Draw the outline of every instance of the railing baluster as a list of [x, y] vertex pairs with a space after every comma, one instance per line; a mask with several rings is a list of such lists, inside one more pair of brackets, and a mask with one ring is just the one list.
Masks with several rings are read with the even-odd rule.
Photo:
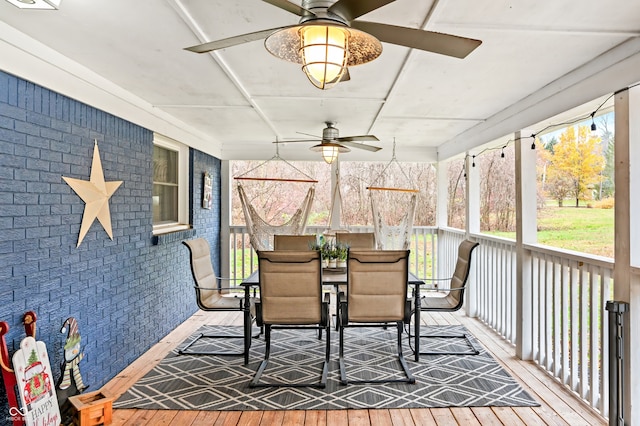
[[590, 283], [590, 276], [593, 272], [589, 266], [583, 265], [580, 271], [580, 305], [579, 321], [580, 331], [579, 329], [580, 341], [578, 347], [580, 354], [578, 369], [579, 373], [579, 383], [578, 394], [584, 399], [588, 399], [589, 387], [588, 375], [590, 355], [588, 341], [588, 312], [589, 310], [588, 303]]
[[579, 305], [579, 299], [580, 295], [579, 286], [579, 264], [575, 261], [569, 261], [568, 265], [569, 281], [569, 316], [568, 329], [570, 342], [568, 355], [569, 367], [567, 371], [569, 378], [571, 389], [576, 392], [578, 391], [579, 377], [579, 352], [578, 348], [579, 340]]

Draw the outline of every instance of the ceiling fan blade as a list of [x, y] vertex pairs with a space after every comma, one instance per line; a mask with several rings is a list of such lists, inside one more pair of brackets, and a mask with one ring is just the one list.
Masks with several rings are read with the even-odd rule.
[[339, 0], [327, 9], [328, 12], [336, 14], [344, 18], [348, 21], [351, 21], [363, 15], [388, 4], [396, 0]]
[[302, 140], [304, 139], [296, 140], [282, 140], [274, 141], [273, 143], [279, 144], [296, 143], [307, 143], [311, 142], [316, 143], [320, 142], [322, 140], [319, 138], [317, 139], [310, 139]]
[[302, 132], [297, 131], [296, 133], [303, 135], [309, 136], [313, 138], [316, 138], [316, 140], [321, 140], [322, 138], [322, 136], [315, 135]]
[[273, 28], [256, 32], [240, 35], [210, 42], [185, 48], [184, 50], [186, 50], [197, 53], [204, 53], [229, 47], [244, 43], [255, 41], [266, 38], [268, 36], [272, 33], [278, 30], [291, 27], [296, 25], [288, 26]]
[[422, 30], [379, 23], [363, 21], [355, 21], [351, 23], [352, 27], [368, 33], [376, 37], [381, 41], [408, 47], [432, 52], [454, 57], [461, 58], [465, 57], [480, 45], [483, 41], [453, 35]]
[[341, 143], [344, 142], [367, 141], [379, 141], [379, 140], [376, 136], [372, 135], [363, 135], [359, 136], [355, 136], [339, 137], [335, 139]]
[[302, 16], [315, 15], [314, 13], [296, 4], [290, 2], [286, 0], [262, 0], [265, 2], [289, 12], [297, 15]]
[[341, 144], [348, 147], [361, 149], [366, 150], [372, 152], [376, 152], [382, 149], [381, 147], [374, 146], [362, 144], [361, 143], [345, 141], [340, 141]]

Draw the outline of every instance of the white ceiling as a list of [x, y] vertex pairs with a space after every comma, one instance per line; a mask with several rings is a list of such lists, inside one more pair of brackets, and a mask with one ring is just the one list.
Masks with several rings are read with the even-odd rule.
[[[341, 136], [375, 134], [384, 150], [375, 154], [353, 149], [348, 159], [389, 160], [394, 138], [399, 160], [430, 161], [451, 157], [526, 128], [534, 131], [558, 118], [554, 115], [571, 110], [563, 116], [589, 113], [612, 92], [640, 81], [640, 1], [631, 0], [398, 0], [364, 16], [360, 19], [448, 33], [482, 40], [483, 44], [463, 60], [384, 43], [382, 56], [371, 63], [350, 68], [351, 80], [324, 92], [310, 85], [299, 66], [271, 56], [259, 40], [208, 54], [195, 54], [182, 49], [203, 42], [299, 22], [298, 17], [259, 0], [63, 0], [59, 11], [22, 10], [0, 0], [0, 68], [98, 107], [225, 159], [267, 159], [275, 154], [274, 140], [307, 138], [297, 132], [321, 136], [325, 121], [336, 121]], [[312, 144], [281, 144], [280, 155], [287, 159], [318, 159], [318, 154], [307, 150]]]

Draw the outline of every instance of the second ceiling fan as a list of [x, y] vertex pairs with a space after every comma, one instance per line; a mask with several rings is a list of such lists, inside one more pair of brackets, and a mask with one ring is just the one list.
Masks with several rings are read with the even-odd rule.
[[363, 64], [375, 59], [383, 52], [380, 41], [459, 58], [464, 58], [481, 44], [480, 40], [424, 30], [381, 23], [357, 20], [361, 16], [395, 1], [396, 0], [304, 0], [298, 5], [287, 0], [262, 0], [268, 3], [300, 17], [299, 24], [273, 28], [231, 37], [186, 48], [197, 53], [204, 53], [266, 38], [265, 43], [266, 49], [275, 56], [288, 61], [301, 64], [303, 70], [313, 85], [323, 90], [332, 87], [339, 82], [349, 79], [348, 67]]
[[375, 135], [366, 135], [339, 137], [339, 131], [334, 122], [325, 122], [327, 127], [323, 129], [322, 138], [311, 135], [315, 139], [305, 139], [282, 141], [273, 142], [281, 144], [304, 142], [321, 142], [311, 147], [312, 151], [320, 152], [325, 162], [329, 164], [333, 163], [337, 158], [339, 153], [350, 152], [349, 147], [366, 150], [372, 152], [376, 152], [383, 149], [377, 146], [367, 145], [361, 142], [380, 141]]

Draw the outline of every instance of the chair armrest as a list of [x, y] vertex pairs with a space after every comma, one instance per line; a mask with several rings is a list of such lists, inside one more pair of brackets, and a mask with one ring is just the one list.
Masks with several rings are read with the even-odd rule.
[[344, 326], [348, 325], [348, 306], [346, 296], [344, 292], [340, 291], [337, 295], [337, 301], [338, 305], [339, 317], [335, 320], [340, 323]]
[[441, 292], [456, 291], [460, 291], [465, 290], [465, 287], [460, 287], [458, 288], [434, 288], [436, 289], [429, 288], [421, 289], [421, 293], [426, 291], [427, 292]]
[[445, 278], [434, 278], [422, 277], [418, 277], [419, 280], [426, 281], [440, 281], [449, 280], [453, 279], [451, 277]]
[[224, 290], [240, 290], [240, 288], [236, 287], [216, 287], [214, 288], [197, 286], [197, 285], [193, 288], [200, 290], [213, 290], [217, 291]]
[[330, 317], [329, 313], [330, 295], [329, 293], [325, 293], [324, 296], [322, 304], [321, 317], [321, 325], [326, 327], [329, 323], [329, 319]]
[[255, 311], [256, 325], [260, 327], [264, 326], [263, 325], [262, 308], [260, 300], [256, 300], [254, 304]]

